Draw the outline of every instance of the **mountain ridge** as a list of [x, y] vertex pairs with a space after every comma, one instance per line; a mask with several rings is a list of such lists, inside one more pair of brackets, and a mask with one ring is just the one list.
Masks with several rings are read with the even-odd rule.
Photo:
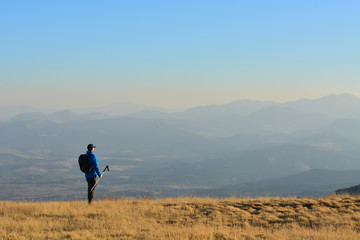
[[[101, 164], [109, 165], [114, 174], [109, 174], [102, 182], [106, 187], [100, 192], [121, 192], [131, 197], [149, 190], [158, 197], [182, 195], [187, 189], [207, 189], [239, 184], [246, 190], [247, 183], [281, 178], [284, 189], [291, 189], [290, 179], [283, 178], [287, 175], [302, 173], [316, 169], [343, 171], [360, 168], [358, 157], [360, 153], [360, 118], [352, 118], [348, 113], [357, 109], [358, 98], [345, 94], [343, 95], [330, 95], [319, 100], [301, 100], [291, 103], [258, 102], [247, 100], [234, 102], [226, 105], [212, 105], [175, 113], [146, 109], [123, 116], [108, 115], [103, 113], [82, 113], [71, 110], [64, 110], [44, 113], [39, 111], [15, 116], [12, 120], [0, 122], [0, 167], [0, 181], [14, 186], [0, 194], [0, 199], [10, 196], [17, 196], [38, 190], [42, 186], [45, 192], [52, 193], [57, 184], [63, 186], [62, 179], [66, 176], [66, 181], [74, 182], [73, 188], [68, 190], [70, 195], [80, 190], [82, 185], [77, 164], [77, 156], [84, 151], [88, 143], [93, 143], [99, 146], [96, 150]], [[314, 184], [308, 187], [313, 195], [323, 192], [322, 186]], [[267, 185], [268, 191], [279, 191]], [[305, 184], [307, 179], [305, 178], [298, 183]], [[13, 193], [12, 189], [23, 189]], [[262, 190], [254, 184], [254, 189]]]
[[[159, 112], [186, 116], [195, 113], [200, 116], [198, 117], [212, 115], [222, 115], [232, 113], [243, 115], [250, 114], [260, 110], [265, 107], [272, 106], [283, 106], [293, 108], [296, 110], [308, 113], [315, 112], [322, 112], [330, 115], [334, 114], [334, 106], [336, 111], [341, 111], [351, 117], [353, 116], [359, 118], [360, 114], [355, 114], [351, 115], [354, 109], [359, 110], [360, 108], [360, 98], [346, 93], [341, 94], [332, 94], [315, 99], [305, 99], [305, 98], [293, 101], [281, 102], [266, 101], [250, 100], [246, 99], [238, 100], [225, 104], [213, 104], [189, 108], [183, 111], [175, 110], [169, 110], [158, 107], [154, 107], [129, 103], [116, 104], [112, 104], [94, 108], [74, 109], [68, 109], [76, 113], [81, 114], [97, 112], [115, 116], [123, 116], [140, 112], [146, 110], [153, 110]], [[43, 110], [24, 105], [19, 106], [7, 107], [0, 107], [0, 119], [10, 119], [20, 114], [32, 112], [39, 112], [43, 114], [48, 114], [64, 110]], [[330, 105], [331, 109], [324, 109], [324, 104]]]

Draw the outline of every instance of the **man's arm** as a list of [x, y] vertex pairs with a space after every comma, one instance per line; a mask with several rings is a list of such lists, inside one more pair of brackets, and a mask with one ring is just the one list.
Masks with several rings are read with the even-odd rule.
[[97, 158], [94, 154], [94, 160], [93, 158], [94, 162], [93, 166], [96, 173], [99, 177], [100, 179], [102, 176], [98, 163]]

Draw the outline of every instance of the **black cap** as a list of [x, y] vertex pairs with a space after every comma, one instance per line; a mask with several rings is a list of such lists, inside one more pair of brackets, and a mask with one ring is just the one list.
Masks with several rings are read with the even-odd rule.
[[87, 147], [87, 148], [90, 152], [93, 148], [95, 148], [97, 147], [92, 144], [89, 144]]

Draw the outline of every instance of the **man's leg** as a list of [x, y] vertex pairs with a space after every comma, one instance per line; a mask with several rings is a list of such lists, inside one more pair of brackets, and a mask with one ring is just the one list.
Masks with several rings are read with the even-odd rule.
[[[95, 187], [94, 186], [95, 184], [96, 182], [96, 177], [94, 178], [88, 178], [86, 179], [88, 183], [88, 203], [91, 203], [94, 197], [96, 186]], [[95, 188], [92, 191], [91, 189], [93, 188], [93, 186]]]

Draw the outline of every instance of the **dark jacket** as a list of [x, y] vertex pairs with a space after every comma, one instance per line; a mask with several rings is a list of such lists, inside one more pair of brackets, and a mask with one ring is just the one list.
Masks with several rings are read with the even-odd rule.
[[89, 162], [90, 164], [93, 168], [91, 172], [87, 173], [85, 173], [85, 177], [88, 178], [95, 178], [97, 176], [101, 177], [101, 172], [98, 164], [96, 155], [92, 154], [94, 153], [90, 151], [87, 151], [86, 153], [89, 158]]

